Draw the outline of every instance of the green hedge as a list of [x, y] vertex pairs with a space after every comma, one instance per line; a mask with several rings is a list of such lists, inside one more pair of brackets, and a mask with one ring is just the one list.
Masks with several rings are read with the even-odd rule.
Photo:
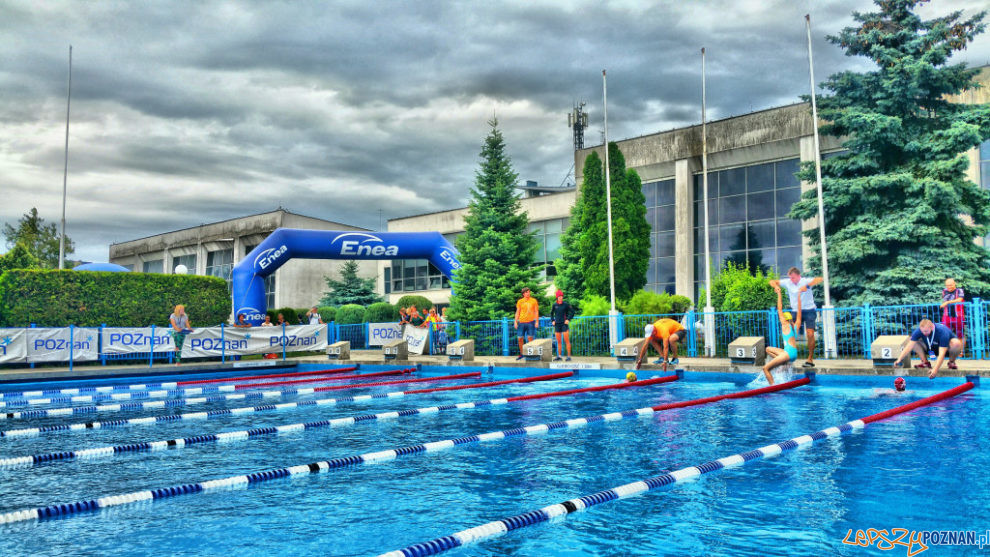
[[405, 295], [400, 297], [395, 306], [397, 308], [407, 308], [412, 305], [415, 305], [420, 314], [424, 316], [428, 313], [429, 309], [434, 306], [434, 303], [424, 296], [416, 295]]
[[386, 302], [379, 302], [367, 306], [365, 312], [364, 321], [374, 323], [382, 323], [394, 321], [398, 321], [398, 308]]
[[296, 325], [299, 323], [297, 310], [290, 307], [282, 307], [284, 308], [270, 309], [266, 312], [271, 318], [272, 323], [277, 324], [278, 322], [277, 316], [281, 313], [285, 320], [287, 325]]
[[71, 324], [92, 327], [101, 325], [130, 327], [151, 325], [166, 326], [175, 304], [184, 304], [193, 327], [217, 325], [228, 320], [231, 310], [231, 298], [225, 282], [220, 278], [199, 276], [57, 270], [11, 270], [0, 275], [0, 326], [22, 327], [34, 323], [39, 326], [57, 327]]
[[337, 323], [342, 325], [347, 324], [358, 324], [364, 322], [365, 308], [362, 306], [355, 304], [346, 304], [337, 309], [336, 319]]
[[337, 308], [332, 306], [318, 306], [318, 311], [324, 322], [325, 323], [330, 323], [334, 321], [337, 313]]

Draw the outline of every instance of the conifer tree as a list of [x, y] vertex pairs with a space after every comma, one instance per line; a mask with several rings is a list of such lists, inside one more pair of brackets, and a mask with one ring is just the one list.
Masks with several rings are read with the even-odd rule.
[[450, 312], [451, 318], [457, 320], [491, 320], [514, 314], [515, 304], [523, 287], [529, 286], [535, 294], [543, 290], [534, 261], [537, 246], [534, 236], [528, 232], [528, 217], [521, 209], [520, 201], [515, 191], [518, 175], [514, 172], [497, 120], [488, 121], [491, 128], [480, 153], [481, 161], [465, 220], [465, 232], [455, 240], [461, 266], [455, 273]]
[[382, 301], [380, 296], [375, 293], [375, 280], [371, 278], [362, 278], [358, 276], [358, 262], [351, 260], [344, 263], [340, 269], [340, 280], [323, 277], [329, 289], [320, 301], [321, 305], [330, 306], [341, 306], [347, 304], [356, 304], [365, 306], [374, 303]]
[[[876, 0], [880, 12], [853, 15], [859, 25], [827, 38], [853, 56], [864, 56], [876, 63], [876, 70], [859, 73], [847, 71], [830, 76], [822, 86], [833, 94], [818, 99], [823, 133], [845, 138], [846, 153], [823, 161], [823, 188], [832, 294], [845, 304], [933, 301], [946, 277], [954, 277], [969, 293], [990, 293], [990, 253], [973, 240], [986, 234], [990, 219], [990, 195], [966, 178], [967, 152], [990, 136], [990, 106], [948, 102], [946, 97], [974, 87], [975, 72], [960, 64], [949, 65], [949, 58], [984, 31], [983, 12], [963, 21], [959, 11], [924, 22], [913, 10], [924, 0]], [[815, 192], [809, 192], [791, 209], [792, 218], [808, 219], [817, 216]], [[821, 268], [818, 230], [807, 232], [816, 254], [810, 265], [816, 272]], [[814, 182], [814, 167], [806, 164], [800, 178]]]

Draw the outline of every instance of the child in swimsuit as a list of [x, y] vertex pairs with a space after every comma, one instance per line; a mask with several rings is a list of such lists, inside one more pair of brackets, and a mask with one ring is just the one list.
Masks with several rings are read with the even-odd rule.
[[[786, 364], [797, 359], [797, 350], [796, 333], [791, 313], [783, 311], [781, 289], [778, 285], [774, 287], [777, 296], [777, 309], [781, 327], [783, 348], [767, 347], [766, 352], [772, 359], [764, 365], [763, 370], [769, 384], [773, 386], [774, 380], [770, 370], [776, 367]], [[800, 298], [798, 298], [797, 311], [797, 318], [794, 323], [800, 323], [801, 317], [801, 311]]]

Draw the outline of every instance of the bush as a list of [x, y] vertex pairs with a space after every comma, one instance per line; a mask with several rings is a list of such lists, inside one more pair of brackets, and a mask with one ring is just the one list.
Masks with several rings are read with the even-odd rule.
[[611, 307], [609, 300], [602, 296], [591, 294], [582, 299], [579, 305], [581, 309], [580, 316], [597, 316], [608, 315]]
[[404, 295], [395, 303], [396, 311], [400, 308], [407, 308], [412, 305], [415, 305], [419, 311], [421, 315], [425, 316], [429, 309], [434, 306], [434, 303], [424, 296], [416, 295]]
[[277, 316], [280, 312], [285, 319], [287, 325], [295, 325], [299, 323], [298, 319], [299, 315], [296, 309], [289, 307], [284, 307], [268, 311], [268, 314], [272, 316], [272, 323], [278, 323]]
[[325, 323], [330, 323], [334, 321], [337, 313], [337, 308], [332, 306], [322, 306], [318, 307], [318, 311], [324, 322]]
[[[759, 268], [753, 275], [745, 264], [736, 265], [728, 261], [720, 272], [712, 280], [712, 305], [715, 311], [747, 311], [764, 310], [776, 306], [776, 294], [769, 285], [769, 280], [778, 278], [772, 271], [765, 275]], [[705, 298], [705, 291], [703, 287], [699, 291], [699, 306], [703, 306]]]
[[628, 315], [649, 315], [682, 314], [691, 307], [691, 300], [684, 296], [670, 294], [666, 292], [658, 293], [642, 290], [638, 290], [630, 300], [621, 306], [622, 311]]
[[336, 322], [341, 325], [364, 323], [365, 311], [365, 307], [355, 304], [346, 304], [338, 308], [336, 315]]
[[57, 270], [11, 270], [0, 275], [0, 325], [21, 327], [33, 323], [43, 327], [60, 327], [70, 325], [96, 327], [102, 324], [115, 327], [131, 327], [151, 325], [166, 326], [175, 304], [184, 304], [194, 327], [217, 325], [228, 320], [231, 312], [231, 299], [225, 281], [219, 278], [199, 276]]
[[378, 302], [370, 305], [365, 308], [364, 321], [373, 323], [398, 322], [398, 309], [390, 303], [384, 302]]
[[0, 256], [0, 274], [6, 271], [16, 269], [36, 269], [40, 267], [39, 261], [22, 242], [18, 242], [11, 250]]

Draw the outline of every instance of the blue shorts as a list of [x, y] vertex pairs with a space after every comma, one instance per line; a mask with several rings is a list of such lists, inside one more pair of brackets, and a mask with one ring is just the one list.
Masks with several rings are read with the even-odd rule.
[[528, 322], [520, 322], [517, 329], [517, 333], [519, 338], [531, 337], [534, 338], [536, 337], [536, 330], [535, 321]]
[[[805, 332], [810, 331], [814, 331], [816, 327], [817, 315], [817, 310], [813, 308], [811, 309], [802, 309], [801, 314], [801, 322], [799, 323], [795, 322], [796, 329], [800, 329], [803, 325]], [[792, 312], [796, 317], [796, 310], [792, 310]]]

